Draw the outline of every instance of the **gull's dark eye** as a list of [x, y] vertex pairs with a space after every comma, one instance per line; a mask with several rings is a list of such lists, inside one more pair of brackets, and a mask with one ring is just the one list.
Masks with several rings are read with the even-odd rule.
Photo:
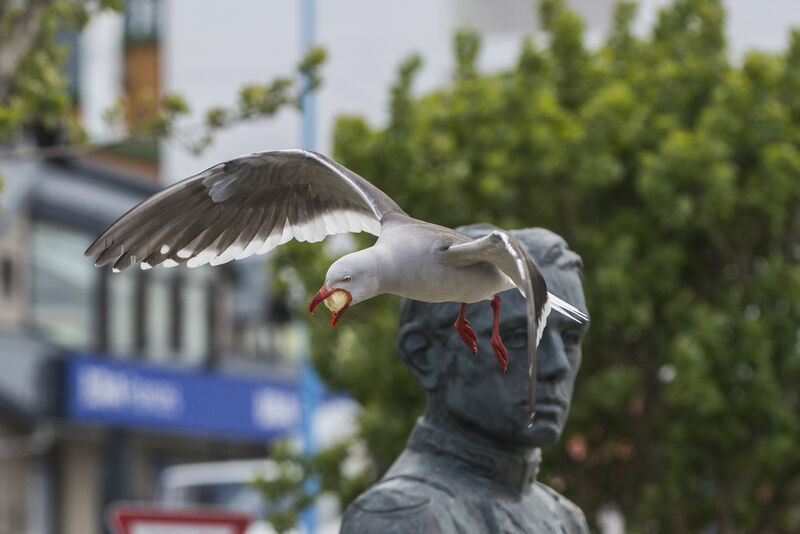
[[349, 275], [347, 275], [342, 278], [342, 281], [346, 283], [346, 282], [350, 282], [352, 279], [353, 278]]

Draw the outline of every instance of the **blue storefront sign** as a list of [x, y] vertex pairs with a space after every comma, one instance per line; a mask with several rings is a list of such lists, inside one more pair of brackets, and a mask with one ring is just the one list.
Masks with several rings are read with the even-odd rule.
[[297, 431], [302, 423], [301, 397], [298, 384], [272, 379], [238, 377], [187, 370], [183, 370], [84, 356], [67, 359], [65, 378], [65, 416], [74, 420], [158, 430], [198, 433], [230, 438], [268, 439]]

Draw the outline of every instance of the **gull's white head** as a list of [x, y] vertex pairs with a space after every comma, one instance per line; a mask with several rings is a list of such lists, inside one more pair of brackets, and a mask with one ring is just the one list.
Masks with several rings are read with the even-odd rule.
[[350, 306], [379, 294], [379, 276], [375, 259], [371, 253], [371, 249], [365, 249], [344, 256], [332, 264], [327, 272], [325, 282], [322, 287], [312, 300], [309, 309], [312, 314], [321, 301], [332, 312], [330, 325], [334, 326], [338, 320]]

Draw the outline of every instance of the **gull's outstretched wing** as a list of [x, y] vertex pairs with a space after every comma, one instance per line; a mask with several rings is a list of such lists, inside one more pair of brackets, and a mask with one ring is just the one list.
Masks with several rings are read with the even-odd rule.
[[320, 154], [304, 150], [285, 150], [251, 154], [219, 164], [169, 187], [137, 205], [112, 224], [84, 253], [88, 256], [99, 254], [94, 265], [101, 266], [114, 261], [114, 268], [120, 271], [140, 261], [143, 269], [162, 263], [169, 267], [186, 262], [190, 268], [209, 263], [215, 265], [257, 254], [262, 254], [289, 240], [318, 241], [331, 234], [366, 231], [378, 236], [383, 219], [390, 213], [403, 213], [394, 201], [376, 187], [345, 167]]
[[542, 334], [550, 308], [547, 287], [541, 272], [525, 250], [510, 233], [500, 230], [496, 230], [483, 237], [451, 246], [442, 253], [442, 259], [453, 266], [465, 266], [482, 262], [490, 262], [511, 279], [524, 296], [526, 301], [527, 315], [533, 320], [527, 321], [528, 347], [528, 357], [530, 381], [529, 400], [529, 422], [532, 421], [535, 408], [535, 394], [537, 379], [537, 346]]

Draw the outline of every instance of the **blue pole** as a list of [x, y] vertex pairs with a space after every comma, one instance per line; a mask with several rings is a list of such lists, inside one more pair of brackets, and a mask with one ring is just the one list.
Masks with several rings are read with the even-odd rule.
[[[310, 354], [308, 344], [308, 333], [303, 324], [299, 332], [301, 340], [300, 363], [301, 396], [303, 408], [303, 440], [304, 454], [311, 457], [316, 451], [316, 438], [313, 431], [313, 418], [321, 398], [322, 386], [310, 360]], [[316, 109], [314, 92], [306, 91], [302, 99], [301, 146], [306, 149], [314, 150], [316, 146]], [[301, 53], [304, 57], [311, 49], [316, 38], [316, 0], [301, 0], [301, 40], [300, 47]], [[316, 534], [318, 520], [315, 507], [312, 503], [302, 514], [302, 520], [306, 534]], [[306, 486], [307, 491], [315, 491], [319, 481], [309, 480]], [[302, 81], [308, 87], [311, 82], [307, 79]]]
[[[323, 386], [311, 362], [308, 343], [309, 335], [304, 324], [298, 321], [298, 333], [300, 348], [299, 360], [302, 437], [303, 441], [303, 452], [305, 456], [310, 457], [317, 451], [316, 440], [313, 425], [314, 415], [322, 399], [323, 391]], [[314, 534], [317, 529], [317, 516], [315, 507], [312, 503], [302, 514], [302, 521], [306, 534]], [[308, 479], [304, 488], [308, 493], [315, 493], [319, 488], [319, 481], [315, 479]]]
[[[315, 98], [313, 92], [308, 92], [303, 96], [302, 103], [302, 114], [301, 143], [302, 147], [310, 150], [314, 150], [316, 146], [316, 111]], [[301, 0], [301, 54], [304, 56], [310, 51], [316, 38], [316, 0]], [[306, 85], [310, 84], [310, 80], [303, 80]]]

